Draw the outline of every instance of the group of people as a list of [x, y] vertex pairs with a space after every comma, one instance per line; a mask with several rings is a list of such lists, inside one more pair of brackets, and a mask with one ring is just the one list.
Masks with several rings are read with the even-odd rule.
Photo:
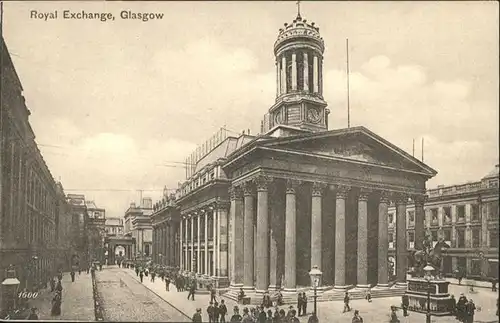
[[[233, 308], [233, 313], [229, 320], [232, 323], [240, 322], [245, 323], [298, 323], [300, 322], [297, 316], [297, 312], [291, 305], [286, 313], [284, 309], [275, 308], [274, 313], [270, 308], [266, 311], [265, 307], [261, 305], [262, 306], [250, 307], [252, 308], [244, 307], [241, 315], [238, 305]], [[212, 301], [207, 309], [208, 318], [210, 323], [221, 323], [226, 322], [226, 317], [227, 309], [222, 300], [221, 301], [221, 305], [217, 307], [219, 315], [216, 315], [215, 306]], [[192, 322], [203, 322], [202, 317], [202, 312], [201, 308], [198, 308], [192, 318]]]
[[[454, 311], [455, 316], [460, 322], [469, 323], [474, 322], [474, 317], [476, 309], [476, 305], [472, 299], [467, 299], [463, 293], [462, 293], [456, 303], [452, 308]], [[453, 303], [456, 302], [452, 294], [452, 299]]]

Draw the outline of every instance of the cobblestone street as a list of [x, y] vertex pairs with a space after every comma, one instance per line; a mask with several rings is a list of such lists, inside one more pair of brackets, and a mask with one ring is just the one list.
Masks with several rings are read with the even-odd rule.
[[162, 322], [190, 322], [189, 318], [167, 303], [163, 299], [134, 279], [129, 274], [125, 273], [125, 269], [120, 269], [116, 267], [108, 267], [99, 272], [96, 272], [96, 277], [98, 293], [100, 298], [100, 302], [103, 306], [104, 320], [109, 321]]
[[51, 316], [51, 301], [55, 293], [50, 292], [50, 288], [43, 290], [37, 299], [30, 301], [30, 306], [39, 308], [38, 309], [39, 320], [61, 320], [84, 321], [95, 321], [94, 306], [92, 288], [92, 283], [90, 274], [83, 272], [80, 275], [76, 274], [75, 278], [75, 282], [71, 282], [71, 278], [69, 273], [64, 273], [62, 283], [63, 290], [62, 295], [61, 316]]

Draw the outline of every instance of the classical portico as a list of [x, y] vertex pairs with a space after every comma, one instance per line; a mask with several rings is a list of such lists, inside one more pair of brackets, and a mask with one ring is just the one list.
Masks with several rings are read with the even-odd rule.
[[[353, 287], [388, 286], [388, 206], [391, 201], [397, 205], [397, 281], [402, 284], [406, 282], [407, 261], [406, 230], [405, 225], [406, 205], [413, 202], [420, 211], [425, 191], [425, 181], [435, 174], [433, 170], [363, 127], [292, 136], [285, 138], [270, 138], [255, 142], [252, 147], [228, 160], [223, 168], [233, 178], [230, 190], [231, 201], [230, 206], [230, 281], [234, 288], [242, 287], [248, 291], [262, 292], [279, 288], [294, 292], [298, 286], [309, 286], [308, 270], [316, 264], [324, 272], [323, 285], [343, 290]], [[416, 216], [420, 221], [423, 229], [423, 216]]]

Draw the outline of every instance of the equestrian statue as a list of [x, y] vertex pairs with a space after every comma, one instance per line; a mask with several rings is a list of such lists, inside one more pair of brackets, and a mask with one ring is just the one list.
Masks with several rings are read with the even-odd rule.
[[424, 268], [428, 263], [435, 268], [436, 276], [441, 276], [442, 262], [443, 256], [442, 251], [451, 247], [445, 242], [443, 238], [440, 238], [434, 247], [432, 247], [433, 242], [431, 233], [428, 230], [425, 234], [422, 244], [422, 250], [417, 250], [413, 252], [412, 256], [415, 269], [415, 275], [418, 277], [424, 277], [425, 273]]

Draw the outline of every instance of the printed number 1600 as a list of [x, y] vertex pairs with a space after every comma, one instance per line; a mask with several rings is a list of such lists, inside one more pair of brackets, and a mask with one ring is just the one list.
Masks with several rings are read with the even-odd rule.
[[37, 298], [39, 294], [38, 292], [19, 292], [18, 297], [18, 298], [22, 298], [33, 299]]

